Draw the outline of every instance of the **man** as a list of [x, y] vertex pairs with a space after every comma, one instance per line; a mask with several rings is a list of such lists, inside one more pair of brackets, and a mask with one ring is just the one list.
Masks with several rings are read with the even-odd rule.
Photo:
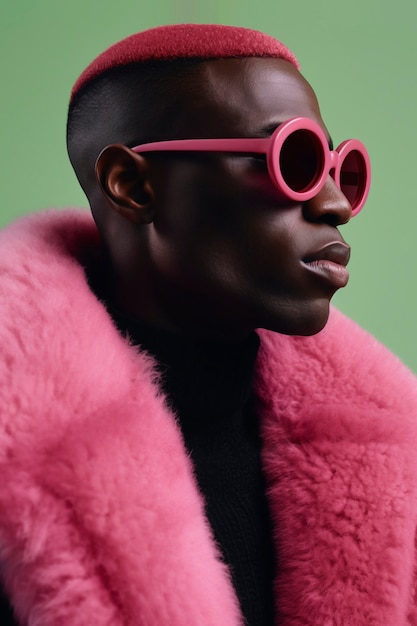
[[20, 624], [221, 626], [278, 624], [403, 625], [417, 623], [414, 601], [414, 541], [417, 517], [417, 464], [415, 454], [417, 387], [414, 377], [387, 350], [330, 307], [331, 296], [348, 281], [349, 247], [338, 230], [364, 203], [369, 185], [369, 159], [361, 142], [346, 143], [334, 151], [313, 90], [300, 73], [294, 55], [278, 41], [255, 31], [218, 26], [184, 25], [157, 28], [128, 38], [103, 53], [82, 73], [73, 90], [68, 119], [68, 151], [76, 173], [88, 197], [95, 222], [80, 212], [49, 213], [24, 220], [5, 230], [1, 243], [2, 291], [5, 295], [2, 334], [0, 558], [4, 588]]

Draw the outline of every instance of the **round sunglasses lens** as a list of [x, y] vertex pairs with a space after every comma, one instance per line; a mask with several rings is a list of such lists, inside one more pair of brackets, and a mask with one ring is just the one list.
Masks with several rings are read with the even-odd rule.
[[293, 190], [301, 193], [306, 191], [315, 184], [322, 173], [324, 159], [323, 154], [323, 147], [318, 137], [313, 133], [305, 129], [301, 129], [295, 131], [286, 138], [281, 148], [279, 164], [282, 176], [286, 184]]
[[341, 190], [349, 201], [353, 210], [358, 206], [363, 197], [366, 180], [366, 165], [362, 154], [357, 150], [353, 150], [348, 153], [342, 164], [340, 172], [340, 188]]

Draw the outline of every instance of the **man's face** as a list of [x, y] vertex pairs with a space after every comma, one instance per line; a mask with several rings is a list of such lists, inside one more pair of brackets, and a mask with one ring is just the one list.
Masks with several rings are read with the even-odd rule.
[[[322, 329], [328, 319], [329, 301], [336, 290], [346, 284], [348, 251], [337, 227], [350, 219], [350, 205], [330, 178], [317, 196], [306, 203], [281, 202], [269, 178], [264, 158], [251, 155], [210, 153], [167, 153], [149, 157], [154, 166], [155, 211], [153, 223], [149, 225], [149, 252], [152, 264], [155, 304], [175, 326], [184, 326], [199, 334], [238, 337], [258, 326], [289, 334], [311, 335]], [[266, 137], [281, 123], [295, 116], [311, 118], [327, 132], [321, 117], [316, 97], [310, 86], [294, 67], [284, 60], [252, 58], [204, 62], [198, 69], [197, 84], [177, 86], [184, 103], [183, 113], [175, 130], [176, 138]]]

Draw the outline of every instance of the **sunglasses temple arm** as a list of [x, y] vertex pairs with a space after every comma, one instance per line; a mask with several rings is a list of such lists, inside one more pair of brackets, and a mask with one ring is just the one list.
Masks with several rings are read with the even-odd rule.
[[136, 146], [130, 149], [135, 152], [140, 153], [166, 151], [198, 151], [221, 152], [267, 153], [269, 146], [270, 138], [248, 138], [226, 139], [195, 139], [175, 140], [147, 143]]

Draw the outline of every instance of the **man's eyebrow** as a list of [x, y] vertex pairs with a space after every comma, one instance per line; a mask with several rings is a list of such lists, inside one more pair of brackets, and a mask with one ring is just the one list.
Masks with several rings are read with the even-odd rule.
[[[263, 138], [265, 137], [269, 137], [276, 129], [282, 122], [273, 122], [262, 127], [257, 131], [256, 136]], [[331, 136], [329, 135], [328, 141], [329, 149], [332, 151], [334, 148], [334, 144]]]
[[269, 137], [276, 129], [282, 122], [272, 122], [262, 127], [256, 132], [256, 136], [263, 138]]

